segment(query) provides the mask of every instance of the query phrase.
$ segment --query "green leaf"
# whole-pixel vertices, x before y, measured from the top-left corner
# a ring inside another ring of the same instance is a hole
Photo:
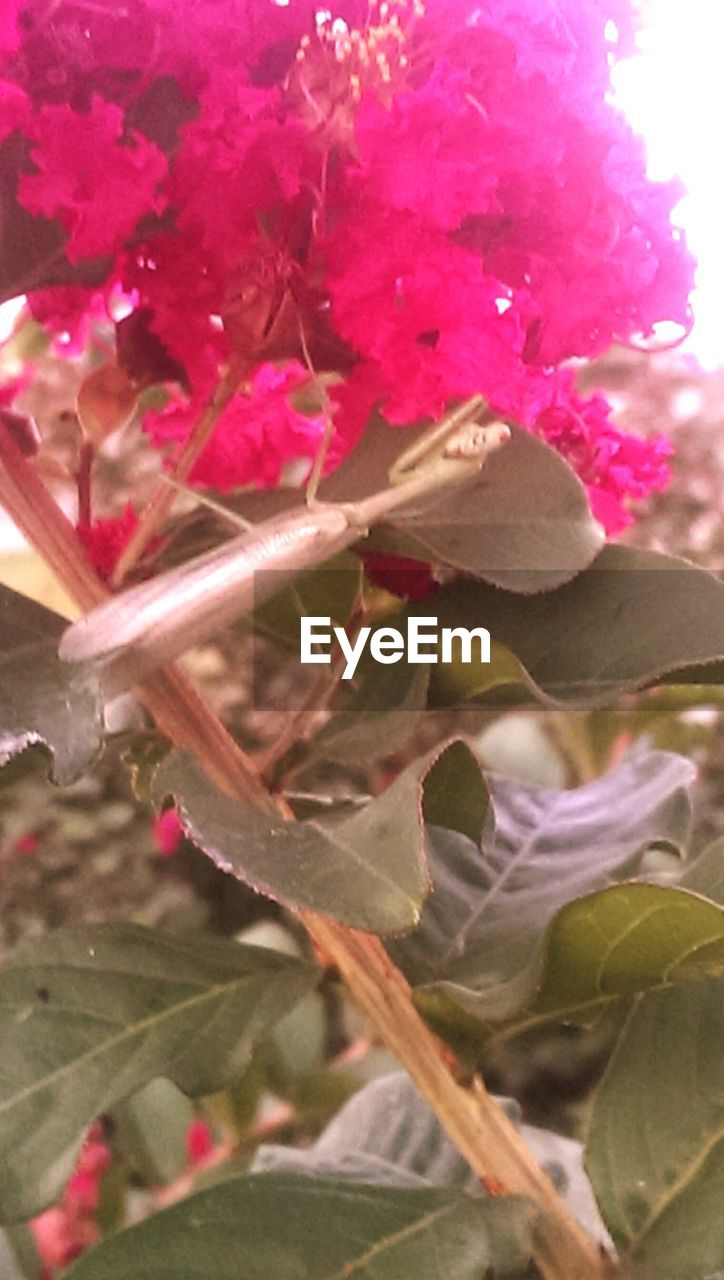
[[[6,1231],[0,1229],[0,1275],[3,1280],[37,1280],[42,1270],[42,1264],[30,1228],[25,1226],[15,1226]]]
[[[53,754],[55,780],[64,785],[77,779],[98,754],[102,740],[102,708],[96,677],[91,673],[60,661],[57,656],[59,638],[67,624],[64,619],[8,588],[0,587],[0,765],[32,744],[45,744]]]
[[[603,543],[603,531],[591,515],[584,488],[559,453],[529,433],[513,427],[511,441],[488,459],[478,478],[454,491],[443,489],[396,512],[374,530],[368,544],[372,548],[461,569],[517,591],[539,591],[561,584],[589,564]],[[403,450],[421,434],[419,430],[390,428],[379,415],[372,415],[357,451],[323,485],[320,495],[331,501],[353,501],[388,486],[388,469]]]
[[[255,633],[264,635],[284,645],[298,655],[300,651],[300,618],[310,616],[330,616],[333,625],[344,625],[348,622],[358,598],[361,584],[362,568],[359,557],[350,552],[343,552],[326,563],[300,576],[292,586],[285,586],[284,574],[278,573],[280,589],[271,599],[254,610],[252,625]],[[264,574],[269,577],[279,571],[265,569]]]
[[[611,887],[568,904],[557,914],[545,937],[542,955],[537,954],[513,984],[476,994],[443,985],[441,992],[431,992],[431,1013],[444,991],[464,1010],[485,1020],[487,1009],[503,1010],[512,997],[518,1000],[527,986],[531,996],[503,1024],[490,1022],[486,1029],[492,1033],[503,1029],[516,1035],[547,1021],[589,1023],[607,1007],[642,991],[670,986],[689,979],[692,972],[724,972],[724,911],[712,903],[679,889],[643,883],[632,883]],[[426,1008],[426,992],[419,992],[421,1008]]]
[[[186,833],[219,867],[288,906],[320,912],[361,928],[381,933],[399,931],[417,923],[429,880],[424,862],[421,817],[421,780],[430,764],[429,759],[418,760],[380,796],[350,816],[291,822],[279,821],[216,790],[185,754],[175,752],[159,767],[154,788],[158,803],[173,795]]]
[[[719,664],[724,656],[724,583],[712,574],[674,557],[610,544],[602,550],[591,566],[554,592],[545,591],[545,578],[540,581],[540,594],[532,597],[496,590],[483,582],[459,581],[442,588],[432,600],[412,605],[407,612],[437,617],[440,626],[488,627],[494,640],[507,647],[523,666],[532,692],[551,705],[590,707],[603,705],[626,693],[675,674],[698,683],[720,681]],[[468,696],[488,687],[488,672],[472,663],[467,668]]]
[[[687,865],[678,882],[680,886],[712,900],[720,905],[724,906],[724,838],[719,838],[705,849],[698,857]]]
[[[457,832],[431,827],[428,836],[428,854],[434,890],[426,903],[419,929],[389,947],[414,984],[443,980],[476,990],[505,983],[526,968],[546,926],[564,904],[635,871],[641,850],[662,839],[679,848],[688,840],[690,805],[687,789],[696,773],[690,761],[667,753],[636,750],[615,769],[593,782],[569,791],[529,789],[498,778],[489,779],[494,804],[480,846]]]
[[[339,691],[333,716],[315,737],[313,743],[314,754],[319,757],[356,765],[393,754],[407,743],[415,730],[419,714],[426,708],[429,683],[429,668],[404,662],[383,667],[369,659],[356,686],[350,693]]]
[[[461,834],[480,845],[490,809],[490,798],[478,761],[463,740],[455,742],[436,760],[425,779],[423,811],[426,825],[441,827]]]
[[[389,1185],[424,1185],[458,1189],[481,1198],[486,1196],[481,1183],[447,1137],[433,1112],[416,1092],[408,1076],[398,1071],[371,1081],[344,1106],[311,1148],[301,1149],[268,1145],[258,1149],[253,1166],[256,1172],[304,1172],[316,1176],[345,1176],[358,1181],[383,1182]],[[582,1145],[531,1125],[518,1125],[529,1147],[560,1189],[578,1218],[599,1240],[606,1237],[588,1181],[582,1167]],[[506,1098],[496,1100],[515,1122],[519,1121],[520,1109]]]
[[[184,940],[125,923],[65,930],[30,940],[13,955],[0,972],[0,1041],[4,1045],[0,1082],[0,1220],[10,1221],[37,1213],[55,1198],[71,1171],[86,1128],[99,1114],[159,1075],[168,1077],[187,1093],[203,1094],[218,1090],[240,1070],[255,1039],[267,1030],[317,981],[314,967],[264,949],[214,940]]]
[[[120,1148],[134,1169],[148,1185],[166,1185],[184,1173],[187,1165],[186,1134],[195,1114],[193,1104],[171,1081],[157,1076],[114,1108],[112,1119],[115,1149]]]
[[[636,1003],[595,1098],[586,1152],[586,1165],[604,1218],[620,1252],[624,1254],[626,1280],[701,1280],[724,1267],[724,1093],[724,981],[720,975],[645,995]]]
[[[110,1238],[81,1258],[67,1273],[67,1280],[386,1280],[451,1280],[477,1280],[492,1267],[497,1278],[521,1273],[528,1255],[527,1231],[519,1205],[495,1201],[484,1214],[479,1199],[432,1188],[375,1186],[295,1174],[270,1173],[234,1176],[137,1225]]]

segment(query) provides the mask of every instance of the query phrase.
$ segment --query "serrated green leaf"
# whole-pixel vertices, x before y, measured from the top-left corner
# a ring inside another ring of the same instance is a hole
[[[380,796],[349,817],[293,822],[278,821],[216,790],[186,755],[176,752],[159,767],[154,789],[158,803],[173,795],[186,833],[218,866],[250,884],[255,889],[291,907],[314,910],[373,932],[398,932],[416,923],[428,888],[421,823],[421,781],[431,761],[419,759]]]
[[[426,903],[418,930],[389,946],[414,984],[447,981],[474,991],[500,987],[524,971],[549,921],[568,902],[633,872],[642,849],[661,839],[680,848],[688,838],[691,808],[687,790],[696,772],[689,761],[667,753],[636,750],[614,770],[586,786],[564,791],[530,789],[496,778],[488,778],[494,801],[481,846],[457,832],[430,827],[428,835],[428,855],[434,890]]]
[[[484,577],[488,581],[521,592],[549,589],[565,581],[589,564],[603,543],[603,531],[591,515],[584,488],[559,453],[529,433],[513,427],[511,441],[489,458],[477,479],[455,490],[454,501],[445,489],[398,511],[375,529],[367,544],[372,548],[456,568]],[[360,445],[319,491],[327,501],[353,501],[387,486],[390,465],[421,433],[407,427],[403,433],[387,425],[378,413],[369,420]]]
[[[724,978],[703,979],[642,996],[634,1007],[595,1098],[586,1150],[586,1165],[602,1214],[624,1259],[626,1280],[699,1280],[724,1267],[724,1088]]]
[[[102,739],[102,707],[97,680],[92,673],[61,662],[57,656],[58,642],[66,624],[64,619],[8,588],[0,587],[0,765],[32,744],[44,744],[52,751],[55,778],[61,784],[69,784],[82,774],[98,753]]]
[[[4,1046],[0,1079],[0,1221],[11,1221],[37,1213],[53,1200],[70,1174],[86,1128],[97,1115],[159,1075],[169,1078],[187,1093],[202,1094],[218,1090],[240,1070],[255,1039],[287,1012],[318,979],[314,967],[264,949],[214,940],[185,940],[124,923],[64,930],[33,939],[17,950],[0,972],[0,1040]]]
[[[551,705],[586,707],[604,706],[622,694],[672,676],[700,683],[721,681],[724,655],[724,583],[712,574],[675,557],[611,544],[602,550],[592,565],[556,591],[547,591],[541,577],[540,594],[530,597],[496,589],[480,581],[457,581],[441,589],[432,600],[417,603],[409,612],[437,617],[440,626],[488,627],[494,640],[507,647],[523,666],[531,692]],[[487,687],[487,671],[471,663],[467,669],[469,696]]]
[[[292,1174],[260,1174],[233,1176],[136,1226],[111,1237],[75,1263],[67,1273],[67,1280],[240,1280],[355,1280],[451,1280],[479,1280],[489,1267],[500,1278],[522,1272],[529,1255],[526,1216],[519,1202],[491,1201],[483,1213],[480,1201],[458,1193],[434,1189],[378,1186]]]

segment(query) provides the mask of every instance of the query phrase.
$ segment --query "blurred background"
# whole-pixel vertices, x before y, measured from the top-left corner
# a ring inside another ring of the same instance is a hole
[[[626,541],[681,555],[718,572],[724,567],[724,343],[721,300],[724,295],[724,164],[720,158],[719,131],[724,115],[724,77],[721,66],[724,6],[709,0],[644,0],[638,53],[615,69],[615,99],[646,141],[653,178],[680,177],[686,189],[675,213],[699,262],[691,334],[657,333],[648,352],[620,347],[580,371],[581,386],[605,390],[622,424],[636,433],[666,433],[675,447],[673,484],[641,509]],[[233,935],[253,929],[258,940],[293,948],[304,944],[272,905],[215,869],[194,847],[152,824],[150,812],[139,808],[120,762],[123,744],[107,755],[102,773],[61,792],[47,783],[47,762],[40,753],[31,768],[27,753],[0,773],[0,957],[24,937],[79,920],[126,918],[179,930],[209,929]],[[566,718],[539,708],[450,710],[434,729],[438,737],[467,731],[487,766],[535,786],[577,786],[604,770],[637,738],[691,755],[700,768],[695,801],[695,849],[724,833],[724,736],[721,731],[721,690],[689,687],[675,704],[645,693],[608,711]],[[326,990],[258,1056],[232,1102],[237,1131],[253,1122],[260,1098],[277,1098],[275,1135],[310,1135],[336,1110],[341,1096],[389,1063],[339,998]],[[548,1032],[511,1046],[486,1066],[493,1086],[520,1099],[530,1120],[578,1133],[590,1088],[605,1064],[612,1029],[603,1023],[590,1033]],[[7,381],[32,359],[37,374],[21,406],[41,424],[51,480],[71,471],[77,431],[73,406],[80,381],[103,355],[109,337],[100,331],[83,354],[59,362],[38,326],[24,316],[21,299],[0,309],[0,381]],[[198,653],[194,673],[249,746],[262,749],[274,741],[284,716],[244,716],[239,690],[245,680],[230,646],[223,643]],[[0,512],[0,580],[62,611],[67,604],[47,573]],[[150,478],[138,462],[140,433],[133,427],[110,450],[102,478],[109,511],[119,512],[129,493],[140,499]],[[163,1102],[174,1134],[188,1122],[191,1106],[168,1086]],[[147,1158],[183,1168],[182,1144],[175,1157],[163,1138]]]

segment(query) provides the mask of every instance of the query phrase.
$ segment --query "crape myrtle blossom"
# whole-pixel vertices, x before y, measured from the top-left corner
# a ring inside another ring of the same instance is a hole
[[[450,402],[479,391],[499,410],[559,448],[587,486],[596,515],[613,534],[630,522],[628,504],[667,483],[667,445],[621,434],[601,397],[579,397],[568,363],[651,333],[662,320],[687,328],[694,267],[680,232],[670,224],[677,186],[647,180],[642,145],[608,99],[611,64],[631,39],[631,5],[619,0],[329,0],[329,7],[303,0],[191,0],[180,13],[170,0],[137,0],[122,9],[104,0],[28,0],[10,5],[0,25],[0,139],[14,130],[25,138],[28,158],[17,188],[22,207],[62,224],[70,264],[101,263],[106,282],[87,287],[88,309],[97,306],[98,290],[124,289],[167,354],[168,405],[146,415],[147,438],[173,461],[230,361],[242,362],[243,376],[191,478],[224,491],[242,484],[276,484],[290,462],[315,455],[323,421],[299,394],[313,367],[330,385],[336,425],[329,463],[334,466],[360,435],[375,404],[398,426],[441,415]],[[52,281],[45,282],[35,312],[53,326]],[[82,283],[64,296],[78,322]]]
[[[102,1138],[102,1126],[98,1122],[91,1127],[78,1159],[76,1167],[66,1186],[59,1204],[45,1211],[31,1221],[30,1226],[42,1265],[42,1271],[39,1280],[52,1280],[77,1257],[98,1240],[99,1230],[95,1221],[100,1199],[101,1182],[111,1160],[111,1151]]]

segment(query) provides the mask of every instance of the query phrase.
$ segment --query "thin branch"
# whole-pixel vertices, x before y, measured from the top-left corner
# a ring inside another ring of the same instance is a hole
[[[196,461],[208,442],[221,416],[240,386],[246,367],[245,363],[238,359],[233,361],[220,379],[178,456],[174,465],[172,478],[180,486],[186,481]],[[162,480],[142,514],[138,525],[118,560],[112,579],[113,586],[119,586],[144,553],[150,541],[162,527],[171,512],[177,493],[173,486]]]

